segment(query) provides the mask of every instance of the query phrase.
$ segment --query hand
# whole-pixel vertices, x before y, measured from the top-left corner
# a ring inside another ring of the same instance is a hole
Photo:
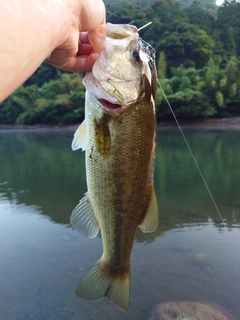
[[[80,72],[90,70],[95,62],[99,55],[98,53],[94,53],[91,45],[88,39],[87,31],[93,30],[101,24],[105,23],[105,7],[102,0],[88,1],[85,0],[81,1],[77,0],[79,4],[74,13],[74,19],[72,28],[70,29],[66,40],[63,37],[64,41],[58,46],[53,50],[49,58],[45,61],[61,69],[76,72]]]
[[[0,0],[0,59],[1,63],[0,78],[0,102],[20,86],[24,81],[33,74],[43,61],[45,61],[61,69],[76,72],[86,71],[91,69],[98,56],[98,53],[93,53],[93,49],[88,40],[87,32],[96,28],[101,24],[105,23],[105,7],[102,0],[25,0],[18,1],[13,0]]]

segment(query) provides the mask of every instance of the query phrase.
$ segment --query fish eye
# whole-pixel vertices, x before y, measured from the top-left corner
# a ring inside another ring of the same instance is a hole
[[[133,51],[132,55],[135,60],[138,61],[140,60],[140,56],[139,51],[135,50],[136,51]]]

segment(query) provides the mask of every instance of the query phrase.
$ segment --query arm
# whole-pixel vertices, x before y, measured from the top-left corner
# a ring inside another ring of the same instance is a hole
[[[90,69],[98,56],[98,54],[92,53],[92,48],[85,33],[79,33],[82,31],[89,31],[95,28],[100,24],[105,22],[105,8],[102,0],[17,0],[0,0],[0,102],[4,99],[22,84],[40,65],[45,60],[57,67],[66,70],[78,72]]]

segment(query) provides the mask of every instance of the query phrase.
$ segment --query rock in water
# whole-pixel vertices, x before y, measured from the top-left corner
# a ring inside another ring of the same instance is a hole
[[[200,266],[207,266],[209,262],[209,258],[208,254],[204,253],[200,253],[196,255],[195,259],[196,263]]]
[[[183,301],[174,301],[158,304],[153,310],[151,316],[148,320],[208,320],[238,320],[236,318],[221,306],[213,303],[205,302]]]

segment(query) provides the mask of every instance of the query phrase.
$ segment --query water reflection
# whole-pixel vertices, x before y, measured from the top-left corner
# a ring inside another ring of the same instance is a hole
[[[23,203],[27,205],[36,205],[42,207],[42,214],[47,215],[56,222],[61,223],[68,224],[71,211],[74,207],[77,199],[79,199],[86,190],[85,183],[85,177],[84,154],[80,152],[79,154],[71,152],[70,146],[72,133],[60,132],[54,134],[51,132],[42,132],[38,133],[34,132],[13,132],[3,132],[0,137],[1,141],[0,146],[0,182],[9,182],[0,186],[0,192],[4,192],[7,197],[11,200],[15,195],[18,203]]]
[[[240,318],[239,296],[240,292],[239,261],[240,233],[239,176],[238,169],[240,164],[239,131],[216,131],[186,130],[186,136],[226,223],[228,228],[224,228],[188,151],[180,135],[177,130],[160,129],[158,133],[158,143],[155,176],[156,193],[158,198],[160,223],[158,228],[153,234],[144,234],[137,230],[131,261],[132,268],[131,303],[128,315],[105,299],[100,302],[90,302],[75,297],[74,291],[80,279],[102,255],[101,238],[90,240],[68,227],[71,212],[86,190],[84,156],[82,152],[72,152],[70,148],[73,132],[67,131],[24,132],[20,131],[0,131],[0,252],[1,256],[0,273],[0,319],[9,320],[73,319],[120,320],[147,319],[151,310],[157,303],[172,300],[207,300],[220,304]],[[201,257],[206,257],[206,261],[201,261]]]
[[[18,132],[2,131],[0,137],[0,192],[10,200],[16,199],[18,203],[23,203],[27,205],[35,205],[41,207],[42,213],[58,223],[68,224],[71,212],[86,191],[84,153],[80,151],[72,152],[70,148],[72,137],[72,132],[65,131],[49,132]],[[160,225],[158,230],[151,235],[143,235],[137,231],[137,240],[142,241],[151,241],[162,232],[187,223],[200,222],[207,222],[209,218],[220,228],[222,223],[214,207],[188,150],[182,138],[177,130],[159,130],[155,175],[155,185],[160,211]],[[239,131],[205,131],[187,130],[185,133],[194,154],[224,219],[230,228],[238,226],[240,222],[240,199],[239,194],[240,176],[238,172],[240,165],[240,150],[238,141]]]
[[[178,131],[170,132],[167,131],[163,134],[159,133],[158,138],[157,160],[156,167],[156,183],[160,192],[159,197],[163,204],[167,203],[168,209],[173,208],[173,212],[178,207],[178,215],[180,214],[183,219],[182,223],[191,222],[196,220],[207,221],[210,217],[217,225],[221,222],[217,213],[213,206],[208,193],[202,181],[198,171],[186,146]],[[213,196],[216,201],[225,220],[232,226],[232,222],[240,224],[239,191],[240,177],[238,169],[240,165],[240,150],[238,141],[239,131],[218,131],[186,130],[185,134],[193,153],[211,191]],[[168,203],[173,203],[170,208]]]

